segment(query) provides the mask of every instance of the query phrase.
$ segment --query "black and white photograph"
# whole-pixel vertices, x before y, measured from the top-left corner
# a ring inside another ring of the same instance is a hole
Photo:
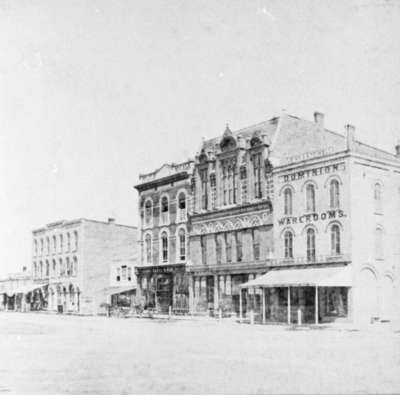
[[[400,0],[145,0],[0,0],[0,393],[45,395],[84,394],[202,395],[325,394],[400,394]]]

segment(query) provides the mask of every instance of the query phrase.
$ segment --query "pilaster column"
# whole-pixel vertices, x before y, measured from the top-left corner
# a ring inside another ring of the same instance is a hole
[[[214,275],[214,313],[215,315],[218,310],[219,304],[219,299],[218,284],[219,286],[218,279],[218,275]]]

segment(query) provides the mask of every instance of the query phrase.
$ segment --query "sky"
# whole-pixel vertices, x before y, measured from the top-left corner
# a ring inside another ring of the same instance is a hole
[[[325,126],[341,133],[346,122],[356,125],[356,139],[392,152],[400,136],[400,0],[343,1],[279,0],[184,1],[76,0],[64,1],[42,0],[0,0],[0,275],[31,265],[32,243],[31,231],[53,221],[83,217],[100,220],[114,217],[119,224],[138,225],[137,193],[133,186],[138,183],[139,174],[152,171],[166,162],[178,162],[194,156],[203,139],[222,135],[227,121],[233,131],[279,115],[284,108],[287,113],[312,120],[314,110],[325,113]]]

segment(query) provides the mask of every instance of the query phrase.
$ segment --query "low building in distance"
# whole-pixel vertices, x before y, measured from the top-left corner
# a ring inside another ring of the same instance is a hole
[[[24,266],[22,271],[8,274],[1,278],[0,279],[0,298],[1,296],[0,310],[13,311],[24,311],[25,306],[23,302],[23,297],[24,291],[29,289],[32,285],[32,277],[30,271]]]

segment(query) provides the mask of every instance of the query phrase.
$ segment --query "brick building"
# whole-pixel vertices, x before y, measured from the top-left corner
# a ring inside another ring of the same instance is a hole
[[[34,284],[32,292],[33,306],[38,309],[46,309],[50,311],[77,312],[84,314],[95,314],[102,311],[101,304],[107,302],[107,290],[110,285],[111,269],[115,260],[129,260],[135,253],[137,245],[137,228],[118,224],[111,218],[106,222],[83,219],[55,222],[33,231],[33,244],[32,273]]]
[[[233,132],[228,127],[219,137],[203,142],[192,166],[181,177],[190,205],[186,227],[188,243],[185,253],[189,258],[185,264],[190,311],[216,312],[219,308],[239,315],[253,309],[257,318],[265,322],[296,322],[300,318],[303,322],[364,321],[393,319],[399,314],[398,279],[400,222],[400,145],[391,153],[364,144],[356,139],[354,126],[346,125],[343,134],[325,129],[323,113],[315,113],[313,122],[283,113],[279,117]],[[157,243],[150,248],[142,246],[142,261],[161,266],[153,272],[166,270],[166,264],[176,264],[175,253],[164,262],[162,258],[162,227],[159,223],[163,210],[162,197],[177,198],[177,185],[171,175],[180,173],[174,168],[164,167],[145,178],[137,188],[141,197],[142,233],[141,242],[145,243],[145,230]],[[171,251],[175,251],[176,231],[175,227],[167,234],[172,235]],[[150,281],[145,287],[157,289]]]
[[[138,292],[144,299],[147,308],[153,308],[162,312],[167,312],[171,306],[175,312],[187,312],[189,308],[189,296],[188,277],[186,273],[186,266],[188,258],[188,216],[191,210],[191,176],[193,169],[193,160],[178,164],[167,164],[152,173],[141,175],[139,184],[135,186],[139,194],[139,209],[141,221],[140,234],[141,265],[136,268]]]

